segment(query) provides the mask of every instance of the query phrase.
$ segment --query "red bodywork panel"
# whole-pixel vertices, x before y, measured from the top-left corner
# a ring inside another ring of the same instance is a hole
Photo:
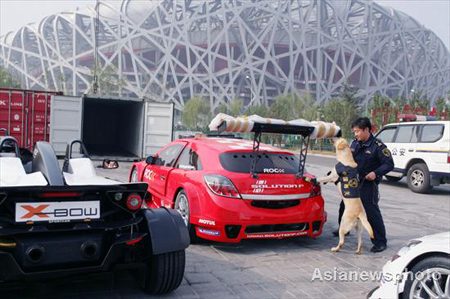
[[[297,179],[295,173],[258,173],[258,178],[253,178],[249,172],[238,172],[226,170],[219,156],[224,153],[236,153],[235,159],[251,159],[253,141],[235,139],[213,138],[188,138],[174,141],[155,154],[167,163],[171,160],[172,165],[149,165],[144,160],[133,164],[130,175],[135,168],[138,172],[137,181],[148,182],[151,198],[146,202],[149,208],[167,207],[174,208],[175,200],[180,190],[184,190],[188,198],[190,214],[189,222],[195,229],[199,237],[216,241],[235,243],[242,239],[261,238],[281,238],[305,235],[315,237],[321,234],[327,215],[324,209],[324,201],[320,193],[320,186],[315,186],[301,177]],[[227,197],[215,194],[205,181],[205,175],[226,177],[238,191],[240,198]],[[262,154],[260,159],[266,159],[265,154],[279,155],[271,159],[296,159],[293,153],[261,143],[260,150]],[[182,164],[184,152],[196,152],[201,162],[201,170],[188,169]],[[170,151],[169,146],[180,146],[180,151],[176,157],[165,158],[164,154]],[[277,172],[282,170],[275,168],[263,169],[263,171]],[[311,174],[304,175],[313,178]]]

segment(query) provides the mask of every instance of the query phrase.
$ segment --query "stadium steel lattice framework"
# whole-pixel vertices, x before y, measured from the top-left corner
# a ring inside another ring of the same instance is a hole
[[[95,7],[87,8],[83,11],[67,12],[51,15],[36,24],[25,26],[0,38],[0,63],[21,79],[25,88],[36,89],[62,90],[69,94],[91,93],[94,70],[107,69],[103,74],[111,84],[108,92],[120,96],[143,97],[161,101],[174,101],[180,110],[185,102],[195,94],[210,99],[212,109],[235,98],[243,98],[246,104],[268,104],[279,93],[305,90],[313,94],[318,102],[325,101],[340,91],[344,82],[348,82],[366,102],[376,93],[392,97],[398,95],[408,97],[412,90],[422,91],[433,100],[450,90],[450,55],[443,43],[435,34],[404,13],[381,6],[372,1],[349,0],[186,0],[138,1],[124,0],[117,7],[108,2],[99,2],[100,19],[97,38],[95,32]],[[94,67],[94,49],[97,42],[99,68]]]

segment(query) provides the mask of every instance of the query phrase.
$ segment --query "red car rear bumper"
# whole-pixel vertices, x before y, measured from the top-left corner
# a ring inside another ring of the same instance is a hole
[[[258,207],[252,206],[252,200],[247,200],[223,197],[212,195],[211,200],[207,208],[202,209],[201,215],[191,215],[191,223],[195,225],[197,235],[202,238],[222,242],[237,243],[244,239],[254,239],[258,238],[271,239],[277,239],[307,235],[311,237],[319,236],[322,232],[323,226],[327,219],[327,214],[324,209],[324,202],[321,196],[303,199],[300,200],[300,204],[292,207],[276,209]]]

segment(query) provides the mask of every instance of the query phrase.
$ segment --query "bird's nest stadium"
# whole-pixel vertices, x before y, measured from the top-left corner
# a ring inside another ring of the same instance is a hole
[[[410,16],[372,1],[352,0],[165,0],[140,1],[124,0],[116,5],[106,2],[98,2],[99,17],[96,28],[96,7],[50,15],[35,24],[27,25],[0,38],[0,63],[21,81],[23,88],[46,90],[58,90],[75,95],[91,93],[94,72],[111,86],[102,91],[114,96],[147,98],[158,101],[173,101],[177,109],[182,109],[186,101],[196,95],[209,99],[212,109],[235,98],[242,98],[246,105],[270,104],[276,96],[282,93],[308,91],[320,103],[338,94],[345,83],[356,90],[358,96],[366,102],[376,93],[391,97],[400,96],[409,97],[412,91],[423,91],[432,101],[450,91],[450,55],[443,43],[437,36]]]

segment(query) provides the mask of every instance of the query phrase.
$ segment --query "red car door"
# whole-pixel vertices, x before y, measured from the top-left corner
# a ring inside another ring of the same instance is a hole
[[[186,144],[185,142],[177,142],[171,144],[164,149],[156,156],[153,164],[146,169],[147,173],[144,172],[144,176],[149,178],[149,188],[151,195],[152,193],[154,203],[158,206],[161,206],[161,202],[162,198],[166,195],[166,191],[167,181],[169,180],[170,174],[182,150]]]

